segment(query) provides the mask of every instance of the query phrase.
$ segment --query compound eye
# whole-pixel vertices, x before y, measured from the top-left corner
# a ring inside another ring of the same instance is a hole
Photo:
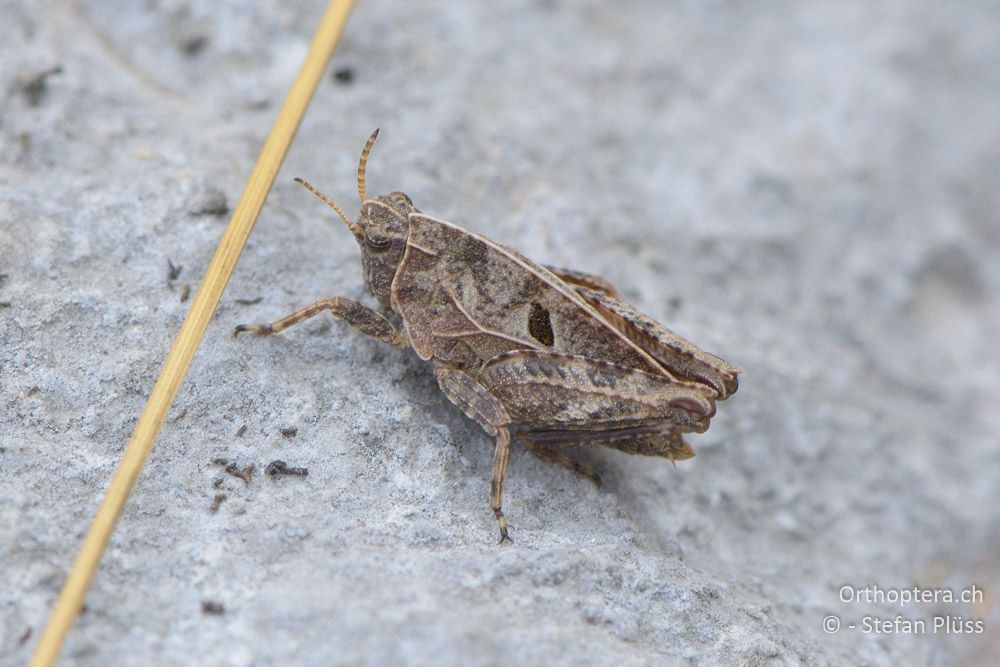
[[[372,252],[382,252],[388,249],[391,244],[391,239],[387,236],[368,234],[365,238],[366,245]]]

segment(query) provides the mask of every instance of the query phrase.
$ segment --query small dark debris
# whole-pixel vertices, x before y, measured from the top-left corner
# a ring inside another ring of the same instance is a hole
[[[234,463],[232,463],[225,468],[226,472],[243,480],[246,484],[250,484],[255,467],[253,464],[248,465],[241,469]]]
[[[676,310],[680,308],[682,304],[682,298],[679,296],[674,296],[669,299],[668,304],[672,310]]]
[[[303,467],[289,467],[286,462],[282,460],[275,460],[268,464],[265,469],[265,474],[272,477],[281,475],[300,476],[308,476],[308,469]]]
[[[186,416],[187,412],[187,408],[185,407],[170,421],[174,422],[178,422]]]
[[[44,97],[47,91],[47,80],[50,76],[62,73],[62,66],[56,66],[35,74],[22,73],[18,78],[18,85],[22,93],[25,97],[29,105],[33,107],[38,105]]]
[[[298,429],[294,426],[289,426],[287,427],[283,427],[279,429],[280,434],[287,438],[294,437],[297,433]]]
[[[191,288],[189,283],[184,283],[181,288],[180,293],[180,303],[185,303],[188,299],[190,295]]]
[[[30,133],[26,132],[20,132],[15,135],[20,151],[20,152],[15,161],[20,162],[27,154],[31,148],[32,142]]]
[[[223,480],[221,476],[214,479],[213,480],[213,487],[215,488],[219,488],[223,485]]]
[[[202,600],[201,607],[203,613],[211,615],[223,615],[225,612],[225,606],[220,602],[212,600]]]
[[[339,68],[334,71],[333,76],[336,83],[344,85],[351,84],[354,80],[355,76],[355,72],[353,68],[349,66],[345,66]]]
[[[9,277],[9,274],[4,273],[0,273],[0,287],[1,287],[5,284]]]
[[[7,308],[11,307],[12,303],[8,301],[3,301],[5,302],[0,302],[0,309],[5,308]]]
[[[234,462],[230,462],[227,458],[216,458],[211,462],[214,464],[224,466],[224,472],[243,480],[246,484],[250,484],[255,467],[253,463],[241,468]]]
[[[180,3],[178,8],[172,11],[167,26],[174,43],[181,52],[188,56],[194,56],[202,51],[209,42],[213,31],[213,26],[205,14],[194,12],[188,3]]]
[[[168,269],[167,267],[167,281],[169,285],[178,278],[184,267],[179,265],[175,266],[169,258],[167,260]]]
[[[189,213],[196,215],[206,215],[221,216],[226,214],[229,210],[227,198],[225,194],[221,189],[214,187],[208,187],[191,199],[189,206]]]
[[[208,36],[199,34],[194,34],[185,37],[181,40],[179,46],[184,53],[190,56],[196,55],[199,52],[206,46],[209,40]]]
[[[17,640],[18,646],[23,646],[30,638],[33,632],[33,628],[30,626],[28,626]]]
[[[235,437],[239,438],[243,436],[245,433],[247,429],[247,425],[243,423],[238,429],[235,434]]]
[[[227,495],[222,493],[214,495],[210,510],[212,513],[216,513],[223,502],[227,499]]]
[[[246,306],[259,304],[264,299],[260,296],[252,299],[236,299],[235,302],[240,305]]]

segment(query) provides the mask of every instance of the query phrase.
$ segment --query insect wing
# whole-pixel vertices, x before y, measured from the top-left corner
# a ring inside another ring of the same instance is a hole
[[[717,392],[719,400],[723,400],[737,390],[740,369],[720,358],[707,352],[663,326],[634,307],[602,292],[582,286],[575,286],[576,291],[602,315],[606,321],[654,357],[673,375],[686,380],[700,382],[712,387]]]
[[[622,366],[666,376],[667,372],[649,355],[603,319],[575,290],[544,268],[514,250],[443,221],[421,214],[411,214],[407,248],[392,285],[393,304],[403,317],[413,347],[423,359],[457,354],[456,345],[483,362],[507,351],[528,349],[564,354],[584,355]]]

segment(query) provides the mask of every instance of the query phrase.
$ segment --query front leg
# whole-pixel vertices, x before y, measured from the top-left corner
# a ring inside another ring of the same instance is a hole
[[[325,310],[346,321],[357,330],[366,335],[380,341],[398,347],[404,347],[408,344],[405,334],[397,330],[390,321],[377,312],[353,300],[341,296],[318,301],[271,324],[237,326],[234,332],[234,337],[245,331],[262,335],[276,334],[293,325],[310,318]]]
[[[510,436],[509,431],[510,419],[503,405],[482,385],[466,373],[436,362],[435,373],[440,387],[448,399],[496,439],[492,465],[490,503],[498,523],[500,534],[500,543],[512,541],[508,534],[507,524],[501,508],[503,488],[510,447]]]

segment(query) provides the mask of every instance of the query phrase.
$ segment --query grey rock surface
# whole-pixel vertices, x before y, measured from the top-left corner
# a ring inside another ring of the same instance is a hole
[[[62,656],[71,665],[643,664],[978,665],[1000,663],[1000,354],[1000,13],[995,3],[885,2],[370,2],[355,12],[111,543]],[[0,47],[0,602],[0,663],[21,665],[28,657],[182,319],[304,52],[323,3],[117,2],[5,2]],[[384,131],[369,166],[370,191],[405,190],[423,210],[517,247],[535,259],[604,274],[640,309],[745,369],[739,393],[721,407],[709,433],[690,438],[698,456],[677,466],[600,449],[581,454],[605,479],[602,488],[518,449],[511,457],[505,504],[515,544],[498,548],[487,497],[492,441],[441,397],[432,376],[413,353],[384,348],[323,317],[271,339],[231,338],[235,324],[274,319],[326,295],[365,298],[355,243],[324,207],[290,181],[304,176],[354,213],[353,171],[362,142],[377,125]],[[844,587],[981,589],[981,602],[893,604],[865,597],[842,601]],[[925,619],[926,632],[865,633],[864,617]],[[934,632],[933,617],[982,620],[981,632]],[[263,468],[275,458],[308,468],[308,477],[267,477]],[[220,458],[255,470],[247,482],[225,471]],[[830,614],[842,621],[840,632],[823,631]]]

